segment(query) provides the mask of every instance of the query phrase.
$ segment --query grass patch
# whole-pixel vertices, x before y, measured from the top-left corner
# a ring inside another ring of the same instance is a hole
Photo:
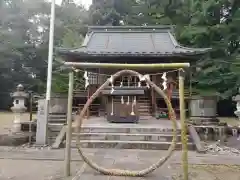
[[[4,129],[7,128],[12,127],[14,119],[14,113],[10,112],[0,112],[0,129]],[[22,114],[22,120],[25,122],[30,120],[30,113],[26,113]],[[37,118],[36,117],[35,113],[34,115],[33,113],[33,119]]]

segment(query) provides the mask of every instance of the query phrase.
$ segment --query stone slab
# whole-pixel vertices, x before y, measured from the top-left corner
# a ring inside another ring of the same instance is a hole
[[[37,118],[37,122],[36,139],[36,144],[40,145],[44,145],[47,144],[47,130],[48,132],[47,125],[47,119],[46,112],[47,114],[46,107],[46,100],[44,99],[39,99],[38,102],[38,107]]]
[[[201,142],[200,138],[194,127],[195,126],[190,125],[189,127],[188,125],[188,131],[190,135],[191,136],[193,141],[196,146],[196,148],[197,152],[201,153],[205,153],[206,151],[202,145]]]
[[[81,142],[81,146],[84,148],[99,148],[110,149],[108,148],[115,149],[136,149],[155,150],[168,150],[168,149],[171,144],[171,142],[165,142],[147,141],[113,141],[95,140],[82,140]],[[191,143],[188,143],[188,149],[191,150],[195,150],[195,145]],[[180,150],[182,149],[182,145],[181,143],[177,143],[176,146],[176,150]],[[73,141],[71,147],[74,148],[76,147],[76,142]]]

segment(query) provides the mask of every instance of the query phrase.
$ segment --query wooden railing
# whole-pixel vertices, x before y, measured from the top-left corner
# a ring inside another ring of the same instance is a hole
[[[196,95],[196,93],[192,92],[189,91],[189,89],[185,89],[184,92],[185,99],[189,99],[192,95]],[[172,99],[176,99],[179,98],[179,93],[178,88],[177,90],[173,90],[172,95]],[[160,98],[162,97],[158,94],[156,94],[156,98]]]

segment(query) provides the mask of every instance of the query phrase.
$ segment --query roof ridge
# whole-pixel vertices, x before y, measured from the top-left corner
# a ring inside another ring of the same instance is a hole
[[[176,39],[172,27],[174,26],[94,26],[90,26],[89,30],[81,47],[68,50],[62,50],[62,54],[67,54],[67,53],[81,56],[85,57],[86,56],[92,57],[96,56],[109,56],[107,57],[116,56],[122,57],[125,56],[146,56],[150,57],[165,56],[192,56],[196,54],[203,54],[210,50],[209,49],[197,48],[193,48],[181,46]]]
[[[137,30],[150,30],[154,31],[157,30],[161,30],[172,31],[174,26],[170,25],[160,25],[156,26],[89,26],[88,29],[89,32],[100,31],[127,31],[134,30],[132,31]]]

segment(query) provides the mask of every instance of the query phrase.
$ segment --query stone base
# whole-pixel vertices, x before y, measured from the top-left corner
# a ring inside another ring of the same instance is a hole
[[[220,121],[220,120],[215,117],[190,117],[189,121],[188,122],[194,125],[218,125]]]
[[[122,117],[114,115],[113,116],[109,115],[107,117],[108,122],[115,123],[138,123],[139,119],[139,116],[135,116],[135,115],[132,116]]]

